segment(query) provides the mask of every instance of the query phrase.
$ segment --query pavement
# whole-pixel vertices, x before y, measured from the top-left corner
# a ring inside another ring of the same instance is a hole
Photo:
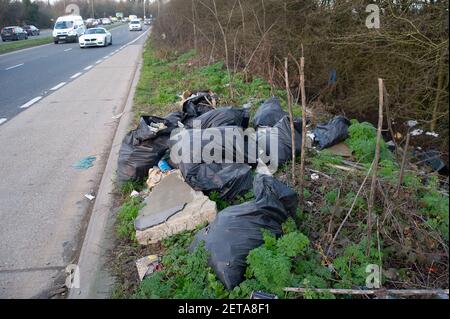
[[[111,55],[123,49],[123,46],[143,34],[147,28],[140,32],[130,32],[125,24],[111,30],[113,42],[112,46],[81,49],[77,43],[71,43],[49,44],[0,55],[0,124],[10,120],[22,111],[40,99],[52,93],[56,90],[70,82]]]
[[[53,298],[65,293],[66,267],[77,262],[95,202],[86,198],[85,193],[97,196],[100,180],[110,178],[103,175],[119,121],[113,117],[122,113],[127,102],[137,67],[141,59],[141,50],[146,37],[131,33],[125,28],[118,28],[112,38],[116,45],[111,48],[89,49],[80,53],[75,45],[49,45],[0,57],[1,72],[0,77],[0,112],[11,117],[0,125],[0,169],[1,173],[0,184],[0,277],[0,298]],[[34,92],[23,101],[37,94],[37,90],[47,89],[63,81],[67,83],[46,94],[28,106],[17,111],[27,87]],[[86,156],[95,156],[94,166],[87,169],[77,169],[72,166]],[[5,78],[4,67],[7,63],[15,63],[23,60],[24,66]],[[66,61],[64,69],[54,61]],[[15,89],[22,82],[23,94]],[[99,57],[114,53],[95,64]],[[75,72],[79,74],[71,79],[67,76]],[[93,66],[86,70],[81,67]]]

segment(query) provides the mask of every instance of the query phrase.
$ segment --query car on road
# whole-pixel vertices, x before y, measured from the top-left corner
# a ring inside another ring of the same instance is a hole
[[[151,25],[152,21],[150,18],[146,18],[145,20],[144,18],[144,24],[147,25]]]
[[[1,33],[2,42],[3,41],[12,40],[10,41],[17,40],[25,39],[29,38],[27,32],[20,27],[16,26],[8,26],[10,27],[6,27],[2,28]]]
[[[112,24],[112,21],[108,18],[102,18],[101,21],[102,25],[108,25]]]
[[[86,28],[92,28],[98,26],[98,24],[99,24],[97,19],[89,18],[85,21],[85,24]]]
[[[129,30],[132,31],[138,30],[136,31],[142,31],[142,25],[140,20],[134,19],[136,20],[131,20],[129,24]]]
[[[79,44],[80,48],[90,47],[97,46],[103,46],[112,45],[112,37],[111,33],[104,28],[100,27],[95,27],[97,28],[91,28],[87,30],[86,31],[79,39]]]
[[[83,20],[81,16],[69,15],[67,16],[63,16],[58,18],[55,23],[52,35],[55,44],[57,44],[61,41],[68,42],[77,42],[79,37],[85,32],[86,28]]]
[[[27,35],[32,36],[38,36],[40,34],[40,30],[36,27],[33,25],[24,25],[23,28],[27,33]]]

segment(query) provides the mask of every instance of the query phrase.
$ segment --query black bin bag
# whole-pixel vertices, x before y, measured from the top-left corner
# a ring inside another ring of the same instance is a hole
[[[267,126],[272,127],[287,114],[281,107],[280,101],[276,97],[272,97],[262,103],[256,112],[253,121],[255,127]]]
[[[315,141],[318,142],[318,149],[322,149],[330,147],[348,138],[348,128],[351,123],[348,119],[342,116],[336,116],[330,120],[327,124],[319,124],[313,131]]]
[[[215,272],[217,276],[227,289],[232,289],[243,281],[246,268],[246,259],[249,251],[263,244],[263,238],[261,229],[266,229],[279,237],[282,233],[282,223],[289,217],[294,217],[298,201],[297,194],[286,185],[278,181],[273,176],[257,174],[254,179],[253,188],[256,199],[239,205],[229,207],[219,212],[215,220],[207,227],[199,231],[196,235],[190,249],[195,249],[201,241],[205,241],[205,247],[209,253],[209,264]]]
[[[213,109],[210,103],[211,103],[214,98],[210,93],[206,92],[201,92],[194,94],[190,97],[184,101],[182,109],[187,116],[189,118],[193,117],[197,117]]]
[[[259,154],[263,152],[265,159],[269,158],[271,163],[275,155],[278,157],[278,166],[292,159],[292,140],[290,124],[288,116],[284,116],[272,127],[259,128],[257,132],[257,138]],[[299,118],[294,118],[295,142],[295,149],[296,155],[299,155],[301,151],[302,135],[302,120]],[[278,144],[278,148],[272,150],[271,143],[271,139],[277,139]]]
[[[223,107],[211,110],[203,114],[196,118],[192,118],[192,120],[186,123],[186,128],[193,128],[193,121],[198,121],[202,124],[196,127],[203,129],[215,127],[230,126],[237,126],[246,129],[249,123],[249,114],[247,109],[240,108],[226,107]]]
[[[137,129],[130,131],[124,138],[119,153],[117,175],[117,180],[120,185],[131,180],[137,180],[148,176],[148,170],[152,167],[156,165],[169,148],[169,143],[170,133],[175,127],[173,122],[163,118],[152,116],[142,116]],[[150,123],[163,123],[168,127],[157,132],[153,132],[149,127]]]
[[[243,195],[252,188],[253,178],[250,165],[240,163],[186,163],[180,162],[179,168],[186,182],[194,189],[209,194],[214,191],[217,191],[220,197],[225,200],[234,200],[238,195]]]

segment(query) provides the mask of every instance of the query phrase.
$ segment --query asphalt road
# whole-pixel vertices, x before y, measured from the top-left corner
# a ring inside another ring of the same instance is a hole
[[[0,77],[0,112],[10,117],[0,125],[0,262],[0,298],[63,298],[64,286],[67,277],[66,266],[78,263],[78,256],[95,200],[85,198],[86,193],[97,197],[99,183],[103,176],[115,132],[126,102],[130,100],[130,91],[135,73],[142,56],[142,47],[149,32],[129,32],[125,26],[113,31],[113,47],[80,49],[75,44],[49,45],[0,57],[2,69]],[[87,157],[96,157],[92,167],[78,170],[74,165]],[[17,107],[39,94],[43,96],[40,100],[28,104],[26,108]],[[25,63],[21,66],[7,71],[15,71],[6,74],[5,64]],[[67,82],[52,91],[47,90],[63,82]]]
[[[141,35],[147,29],[146,25],[143,31],[135,31],[131,32],[127,29],[127,25],[123,25],[111,30],[113,41],[112,46],[80,49],[77,43],[70,43],[50,44],[0,55],[0,125],[12,118],[35,102],[63,86],[102,61],[106,57],[116,53],[126,45]]]
[[[44,38],[52,35],[52,29],[41,29],[40,32],[41,33],[37,36],[29,36],[28,39]],[[0,45],[5,44],[13,42],[11,41],[4,41],[6,42],[0,41]],[[22,41],[28,41],[26,40],[19,40]]]

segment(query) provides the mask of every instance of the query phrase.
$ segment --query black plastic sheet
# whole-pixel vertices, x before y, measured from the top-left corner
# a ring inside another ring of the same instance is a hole
[[[318,143],[318,148],[321,149],[327,148],[347,139],[348,135],[348,128],[350,124],[349,120],[342,116],[337,116],[332,119],[326,124],[320,124],[313,130],[314,138]]]
[[[281,107],[280,101],[276,97],[272,97],[262,103],[256,112],[253,121],[255,127],[267,126],[272,127],[287,114]]]

